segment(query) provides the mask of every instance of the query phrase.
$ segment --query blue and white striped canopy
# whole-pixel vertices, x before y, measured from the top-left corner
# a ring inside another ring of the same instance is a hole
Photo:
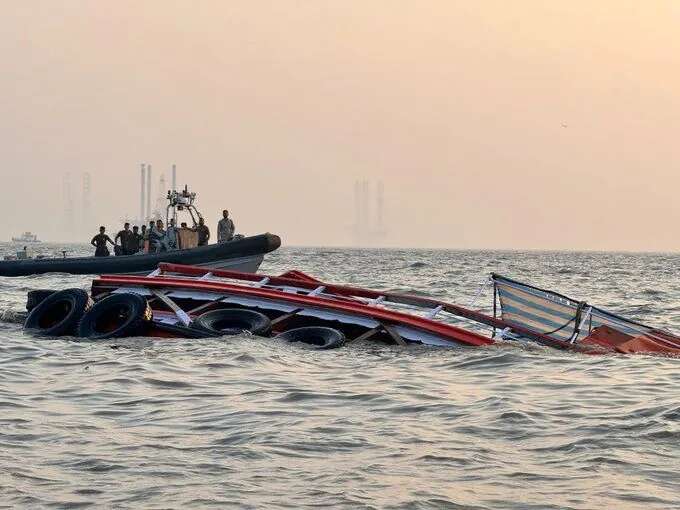
[[[605,325],[624,333],[634,335],[649,333],[653,328],[621,317],[560,294],[528,285],[494,274],[492,278],[497,291],[501,309],[501,318],[508,323],[515,324],[563,341],[575,341],[589,334],[594,328]]]

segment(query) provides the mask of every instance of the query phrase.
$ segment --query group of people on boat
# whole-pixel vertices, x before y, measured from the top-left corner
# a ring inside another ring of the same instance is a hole
[[[188,227],[184,221],[178,228],[175,224],[175,219],[171,218],[166,229],[162,220],[150,221],[148,226],[143,224],[140,229],[136,224],[130,229],[130,223],[126,222],[122,230],[118,232],[113,241],[106,233],[106,228],[101,226],[98,234],[92,238],[91,243],[95,250],[95,256],[109,256],[110,252],[108,248],[109,244],[114,247],[115,255],[133,255],[143,253],[157,253],[195,246],[183,246],[182,240],[187,232],[195,233],[196,239],[196,246],[205,246],[210,242],[211,232],[201,216],[193,227]],[[235,226],[233,221],[229,216],[228,210],[223,210],[223,217],[218,223],[217,229],[218,243],[231,242],[235,236]]]

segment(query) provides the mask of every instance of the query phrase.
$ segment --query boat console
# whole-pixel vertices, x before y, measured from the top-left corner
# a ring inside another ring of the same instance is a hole
[[[187,185],[185,188],[181,191],[173,190],[169,190],[166,197],[169,202],[166,211],[166,224],[168,224],[171,218],[176,221],[178,211],[187,211],[192,219],[193,224],[197,224],[198,220],[203,217],[194,204],[197,196],[195,192],[190,192]]]

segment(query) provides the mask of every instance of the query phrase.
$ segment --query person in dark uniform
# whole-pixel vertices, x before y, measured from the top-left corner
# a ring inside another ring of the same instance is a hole
[[[94,236],[91,241],[92,246],[96,248],[95,252],[95,256],[109,256],[110,253],[107,247],[107,242],[114,246],[115,244],[105,232],[105,227],[101,226],[99,230],[99,234]]]
[[[126,222],[124,225],[124,229],[118,232],[114,239],[114,243],[116,243],[120,240],[120,255],[128,255],[132,254],[131,247],[133,239],[133,233],[130,229],[130,224]]]
[[[147,228],[145,224],[144,223],[141,227],[141,231],[139,235],[140,237],[138,252],[144,252],[145,250],[145,241],[148,241],[148,237]]]
[[[205,225],[203,217],[199,217],[198,225],[194,229],[198,234],[198,246],[203,246],[207,245],[210,238],[210,233],[209,228]]]
[[[139,228],[136,224],[132,229],[132,234],[129,247],[129,254],[136,254],[141,250],[140,246],[142,242],[143,236],[139,232]]]

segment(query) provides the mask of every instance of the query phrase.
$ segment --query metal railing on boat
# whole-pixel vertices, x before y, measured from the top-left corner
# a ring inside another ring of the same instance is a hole
[[[357,288],[323,283],[311,278],[306,279],[259,275],[225,270],[218,270],[164,263],[148,277],[162,279],[165,275],[189,281],[195,280],[234,283],[242,286],[265,289],[343,302],[348,302],[387,309],[418,316],[433,321],[451,325],[464,323],[476,330],[495,330],[497,326],[483,323],[473,318],[462,316],[448,307],[454,306],[430,298],[400,294],[384,293]]]

